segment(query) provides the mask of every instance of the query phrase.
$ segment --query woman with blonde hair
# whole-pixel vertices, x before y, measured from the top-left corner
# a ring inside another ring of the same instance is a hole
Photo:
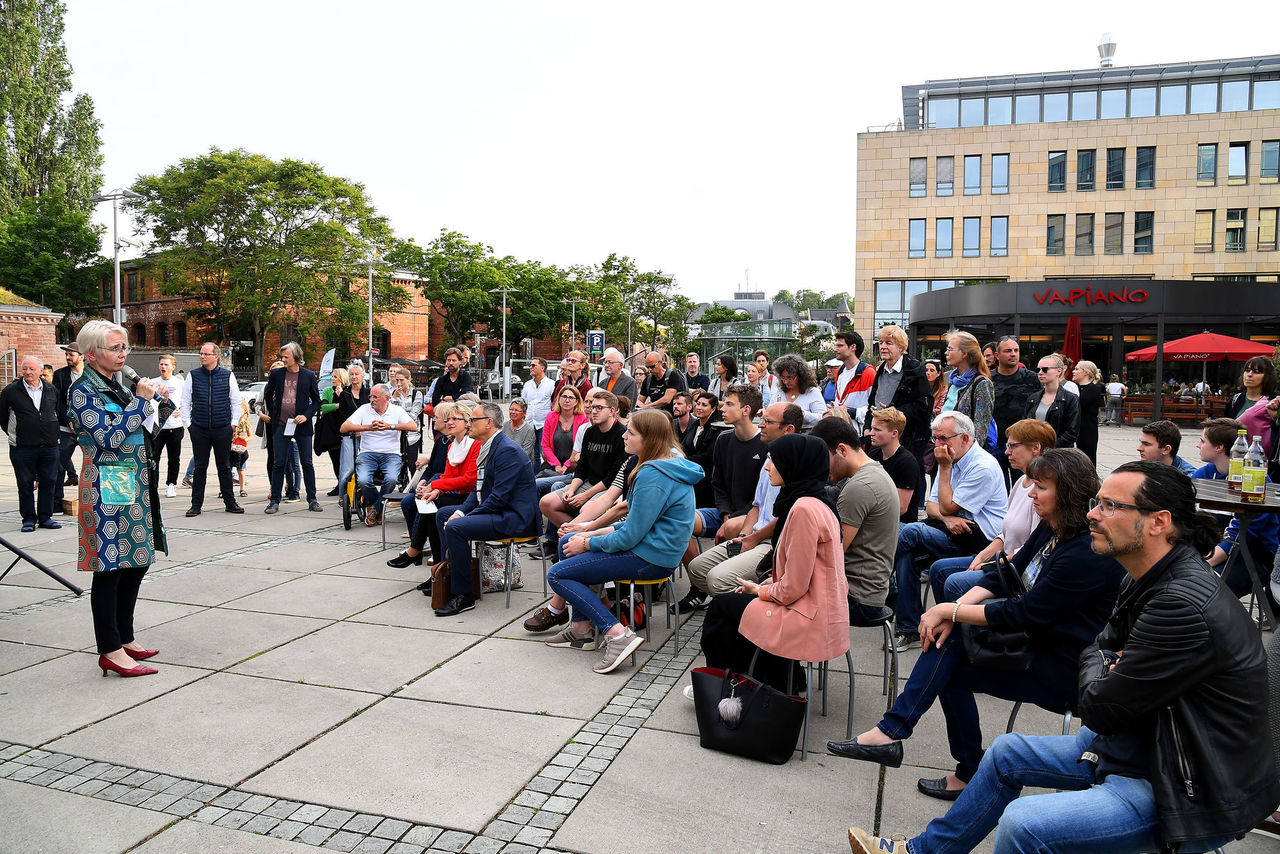
[[[985,449],[990,450],[994,448],[995,430],[993,416],[995,395],[994,384],[990,377],[990,370],[982,354],[981,346],[976,338],[969,333],[958,330],[951,330],[946,335],[946,360],[951,369],[946,376],[948,387],[942,411],[958,411],[970,417],[975,427],[975,442]]]
[[[572,477],[571,459],[575,437],[579,428],[587,422],[582,394],[575,385],[564,385],[554,398],[551,410],[543,424],[541,449],[544,466],[537,479],[538,495],[543,495],[550,491],[558,481],[568,482]]]
[[[1072,373],[1072,378],[1079,388],[1079,430],[1076,443],[1076,447],[1083,451],[1096,465],[1099,434],[1099,414],[1106,400],[1106,393],[1100,370],[1092,361],[1082,360],[1076,364]]]

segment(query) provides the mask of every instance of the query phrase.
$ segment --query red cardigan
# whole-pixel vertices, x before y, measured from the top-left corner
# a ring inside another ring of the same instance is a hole
[[[465,494],[475,489],[477,478],[477,459],[483,443],[479,441],[473,441],[470,449],[461,464],[456,466],[446,461],[446,466],[443,473],[430,482],[431,487],[442,492],[460,493]]]

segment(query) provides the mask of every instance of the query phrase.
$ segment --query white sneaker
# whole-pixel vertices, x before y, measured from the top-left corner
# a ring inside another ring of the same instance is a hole
[[[168,484],[166,488],[166,497],[170,498],[174,498],[177,494],[176,489],[176,485],[172,484]]]
[[[695,698],[694,689],[692,685],[686,685],[683,690],[683,694],[685,698],[693,702]]]

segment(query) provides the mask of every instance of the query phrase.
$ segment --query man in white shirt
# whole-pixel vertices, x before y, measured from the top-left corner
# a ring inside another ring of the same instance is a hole
[[[390,403],[391,393],[387,385],[379,384],[372,386],[369,403],[361,406],[340,426],[341,433],[361,433],[360,449],[355,464],[356,481],[366,508],[365,522],[370,528],[381,523],[382,498],[395,486],[401,469],[400,438],[399,431],[413,431],[416,426],[409,414],[400,407]],[[381,471],[383,478],[381,488],[373,486],[374,471]]]
[[[532,424],[537,433],[539,448],[541,443],[543,425],[550,412],[555,382],[546,374],[547,364],[545,359],[534,357],[531,361],[530,369],[531,379],[525,382],[520,395],[528,404],[527,418]]]
[[[155,450],[157,462],[162,451],[167,452],[166,496],[170,498],[176,497],[176,487],[180,466],[180,456],[182,443],[185,433],[181,412],[185,383],[175,378],[176,357],[167,353],[159,358],[160,377],[151,380],[159,395],[167,392],[168,400],[176,406],[174,412],[164,424],[155,441]]]

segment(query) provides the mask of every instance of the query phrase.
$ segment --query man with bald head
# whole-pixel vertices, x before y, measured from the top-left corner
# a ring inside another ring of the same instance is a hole
[[[57,389],[41,377],[44,361],[34,356],[26,356],[21,362],[21,376],[0,392],[0,427],[7,435],[10,445],[10,456],[15,472],[23,532],[34,532],[36,528],[57,529],[62,525],[52,520],[55,481],[61,478],[59,467],[59,427],[57,407]],[[38,482],[38,493],[32,486]]]

